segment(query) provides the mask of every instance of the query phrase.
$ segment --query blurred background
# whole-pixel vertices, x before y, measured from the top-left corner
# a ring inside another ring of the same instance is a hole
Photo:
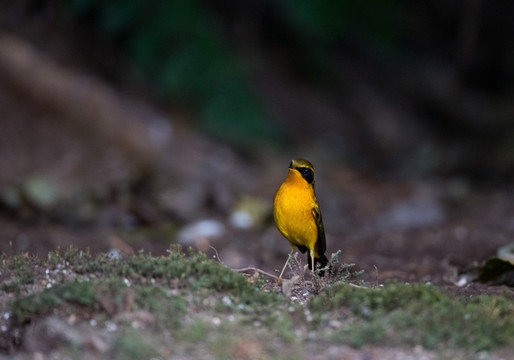
[[[271,211],[273,193],[285,177],[290,159],[302,156],[316,167],[316,189],[325,222],[329,254],[341,250],[340,259],[365,270],[368,279],[392,277],[445,283],[513,240],[514,228],[514,198],[511,184],[514,177],[514,7],[513,1],[366,1],[252,0],[230,1],[180,0],[164,1],[72,0],[61,2],[42,0],[5,0],[0,5],[0,250],[6,254],[35,253],[43,256],[58,246],[88,248],[93,252],[132,253],[143,249],[159,256],[173,243],[195,247],[233,267],[255,265],[272,272],[284,263],[290,247],[274,227]]]

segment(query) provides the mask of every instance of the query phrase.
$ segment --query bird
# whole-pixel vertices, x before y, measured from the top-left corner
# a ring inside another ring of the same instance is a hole
[[[275,193],[273,200],[273,214],[276,226],[281,234],[288,240],[291,246],[291,256],[297,247],[302,254],[308,252],[307,261],[312,273],[317,271],[320,277],[324,275],[324,269],[328,263],[326,255],[326,241],[324,227],[321,213],[314,189],[314,167],[309,161],[299,158],[291,161],[286,178]],[[290,254],[277,280],[280,282],[290,258]]]

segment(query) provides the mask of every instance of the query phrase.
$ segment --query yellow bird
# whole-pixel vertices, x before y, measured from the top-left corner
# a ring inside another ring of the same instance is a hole
[[[314,272],[317,268],[321,277],[324,273],[323,269],[328,263],[325,253],[326,249],[326,241],[321,212],[316,197],[314,189],[314,168],[309,161],[302,159],[295,159],[290,163],[287,177],[275,193],[273,207],[274,220],[279,231],[289,242],[293,253],[296,247],[303,253],[309,251],[307,260],[309,268]],[[290,259],[289,255],[287,260],[279,276],[279,282]]]

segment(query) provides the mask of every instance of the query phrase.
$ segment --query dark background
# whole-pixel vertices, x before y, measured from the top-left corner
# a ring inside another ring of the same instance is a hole
[[[230,266],[258,265],[269,271],[280,267],[290,247],[272,226],[271,199],[293,157],[305,157],[316,167],[317,192],[325,221],[329,254],[341,248],[341,259],[365,270],[368,278],[390,277],[450,283],[461,273],[511,241],[514,230],[512,182],[514,173],[514,3],[510,1],[316,1],[305,0],[255,1],[175,1],[25,0],[0,3],[0,249],[8,254],[26,252],[44,254],[58,246],[72,245],[97,251],[131,252],[144,249],[160,255],[174,241],[217,255]]]

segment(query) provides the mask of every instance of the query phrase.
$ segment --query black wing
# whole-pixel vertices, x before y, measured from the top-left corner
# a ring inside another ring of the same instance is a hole
[[[315,260],[314,269],[320,268],[324,268],[328,265],[328,260],[325,255],[326,249],[326,241],[324,227],[321,212],[318,203],[316,202],[313,208],[312,212],[316,223],[318,235],[317,241],[315,245],[316,251],[317,249],[318,256]],[[311,268],[312,264],[309,258],[309,268],[313,269]],[[323,276],[324,272],[320,270],[319,275]]]
[[[319,255],[319,256],[324,255],[325,255],[326,249],[326,241],[324,227],[321,212],[318,203],[316,202],[312,210],[314,218],[316,223],[318,234],[318,238],[315,246],[317,247],[317,251]]]

